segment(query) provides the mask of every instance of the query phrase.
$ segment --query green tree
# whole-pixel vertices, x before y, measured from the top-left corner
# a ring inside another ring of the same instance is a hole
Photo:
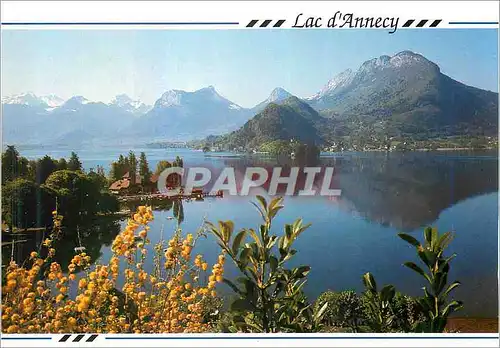
[[[78,155],[74,152],[72,152],[70,158],[68,162],[67,168],[68,170],[77,171],[82,171],[82,164],[79,159]]]
[[[143,180],[143,184],[147,184],[150,183],[151,174],[147,160],[145,152],[141,152],[139,162],[139,174]]]
[[[176,157],[173,163],[172,164],[173,167],[178,167],[182,168],[183,166],[183,161],[181,157],[177,156]]]
[[[68,164],[65,158],[62,158],[58,161],[57,166],[57,170],[64,170],[68,169]]]
[[[131,185],[135,185],[136,184],[137,166],[137,160],[135,155],[131,150],[129,153],[128,160],[128,164],[129,168],[128,169],[130,177],[130,181]]]
[[[37,161],[36,170],[36,183],[40,185],[44,183],[51,174],[57,170],[57,161],[56,161],[47,155]]]
[[[52,194],[58,198],[59,208],[60,214],[64,216],[67,222],[75,219],[81,215],[91,216],[100,211],[109,211],[119,206],[109,201],[110,197],[108,193],[103,192],[103,187],[105,187],[105,179],[96,173],[88,174],[78,171],[63,170],[51,174],[45,183],[44,187],[48,189]],[[105,207],[101,206],[101,202],[105,202]],[[117,200],[113,196],[112,200]]]
[[[2,189],[2,219],[11,227],[28,228],[30,227],[45,226],[51,223],[51,212],[55,206],[55,201],[47,193],[43,188],[41,188],[33,182],[22,178],[19,178],[7,183]]]
[[[37,162],[39,161],[33,159],[28,161],[28,168],[27,179],[32,181],[36,181]]]
[[[97,165],[97,173],[102,176],[104,177],[106,176],[105,171],[103,166],[99,165]]]
[[[110,179],[112,182],[120,180],[123,176],[124,174],[123,169],[119,162],[112,162],[111,165],[111,167],[109,175]]]
[[[25,177],[28,173],[28,160],[25,158],[20,156],[16,148],[12,145],[8,145],[5,151],[2,155],[2,184],[20,177]]]
[[[172,163],[169,162],[165,160],[160,160],[157,164],[155,172],[156,175],[160,175],[165,169],[172,167]]]

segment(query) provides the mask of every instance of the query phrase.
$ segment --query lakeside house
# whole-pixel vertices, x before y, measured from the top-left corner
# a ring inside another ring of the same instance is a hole
[[[124,195],[132,193],[136,193],[140,192],[145,193],[157,193],[158,191],[157,184],[159,176],[156,174],[152,174],[148,182],[146,182],[140,174],[136,174],[135,179],[135,183],[132,183],[130,171],[123,175],[122,179],[116,181],[112,183],[109,187],[110,192],[114,194],[120,195]],[[166,188],[176,188],[181,186],[181,176],[176,173],[172,173],[167,177],[166,184]]]

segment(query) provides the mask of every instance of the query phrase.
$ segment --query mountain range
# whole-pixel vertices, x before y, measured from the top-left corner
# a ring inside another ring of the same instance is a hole
[[[137,141],[172,140],[188,140],[238,131],[246,137],[259,139],[297,137],[322,142],[336,136],[344,136],[362,132],[362,136],[376,132],[383,132],[387,135],[423,135],[498,134],[498,93],[488,91],[465,85],[443,74],[437,64],[414,52],[403,51],[391,56],[382,56],[366,61],[355,71],[348,69],[333,78],[314,95],[300,99],[280,87],[274,89],[266,100],[251,108],[244,108],[222,96],[212,85],[193,92],[178,90],[167,90],[151,107],[124,94],[118,95],[109,103],[89,101],[81,95],[65,100],[54,95],[40,96],[29,93],[2,98],[3,142],[21,144],[56,144],[79,145],[95,141],[124,142],[130,139]]]

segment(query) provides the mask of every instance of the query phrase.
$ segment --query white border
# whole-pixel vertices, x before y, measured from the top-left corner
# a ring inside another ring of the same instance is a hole
[[[339,30],[326,27],[327,20],[339,10],[342,14],[351,13],[360,17],[399,17],[398,31],[407,19],[427,19],[431,21],[435,19],[443,19],[437,28],[498,28],[500,4],[496,1],[373,1],[265,1],[135,1],[1,1],[1,23],[47,22],[51,23],[70,22],[114,23],[189,22],[239,22],[239,25],[133,25],[134,29],[243,29],[253,19],[263,20],[268,19],[274,20],[285,19],[282,29],[291,28],[294,24],[299,13],[303,13],[303,18],[308,16],[321,17],[323,23],[322,30]],[[64,26],[58,25],[36,26],[17,26],[3,25],[1,29],[56,29],[64,28],[83,29],[130,29],[131,25],[120,25]],[[497,24],[479,24],[457,25],[449,22],[497,22]],[[255,27],[251,30],[268,30],[273,28],[268,27],[264,29]]]
[[[1,340],[2,347],[24,347],[28,345],[40,347],[69,347],[73,346],[88,347],[96,346],[101,347],[206,347],[253,347],[257,346],[264,347],[344,347],[348,346],[353,347],[470,347],[474,346],[487,347],[498,347],[499,339],[498,334],[329,334],[322,334],[205,334],[143,334],[115,335],[101,334],[91,343],[84,340],[91,335],[86,333],[84,338],[77,343],[70,341],[78,335],[74,334],[65,342],[58,342],[64,334],[52,335],[2,335],[2,337],[43,337],[52,339],[32,340]],[[109,339],[119,337],[126,338],[128,335],[136,339]]]

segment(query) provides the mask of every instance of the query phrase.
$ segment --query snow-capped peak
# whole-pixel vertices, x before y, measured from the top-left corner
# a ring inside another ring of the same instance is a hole
[[[66,105],[68,103],[70,103],[87,104],[91,102],[83,96],[75,96],[66,101]]]
[[[199,103],[201,104],[214,101],[227,105],[230,109],[240,110],[241,107],[222,96],[216,91],[215,87],[210,85],[210,86],[202,88],[192,92],[189,92],[175,89],[166,91],[155,103],[155,107],[163,108],[164,107],[181,106],[184,104],[194,104]]]
[[[111,102],[112,105],[120,106],[124,106],[132,102],[135,102],[126,94],[118,94],[120,95],[116,95],[114,99]]]
[[[180,106],[182,101],[182,97],[186,92],[181,90],[177,90],[173,89],[175,90],[169,90],[162,94],[162,96],[156,101],[155,106],[159,107]]]
[[[391,57],[389,61],[392,67],[398,67],[408,66],[416,64],[430,64],[434,65],[439,69],[436,64],[431,62],[423,56],[417,53],[410,51],[406,50],[398,53]]]
[[[305,99],[310,100],[318,99],[332,92],[338,88],[348,85],[353,79],[355,75],[351,69],[347,69],[334,77],[330,80],[328,82],[319,92]]]
[[[55,108],[60,106],[64,104],[65,100],[61,98],[54,94],[50,94],[48,95],[39,97],[40,101],[41,100],[51,108]]]
[[[116,96],[115,97],[108,105],[119,107],[127,111],[137,113],[142,113],[147,111],[151,108],[150,107],[139,100],[134,100],[127,95],[125,94],[120,94]]]
[[[278,87],[273,90],[268,98],[267,97],[266,103],[276,102],[281,101],[288,98],[292,96],[292,94],[280,87]]]
[[[12,104],[32,106],[38,106],[52,108],[58,107],[64,103],[63,99],[53,94],[38,97],[33,92],[29,92],[10,96],[6,96],[2,98],[2,104]]]

